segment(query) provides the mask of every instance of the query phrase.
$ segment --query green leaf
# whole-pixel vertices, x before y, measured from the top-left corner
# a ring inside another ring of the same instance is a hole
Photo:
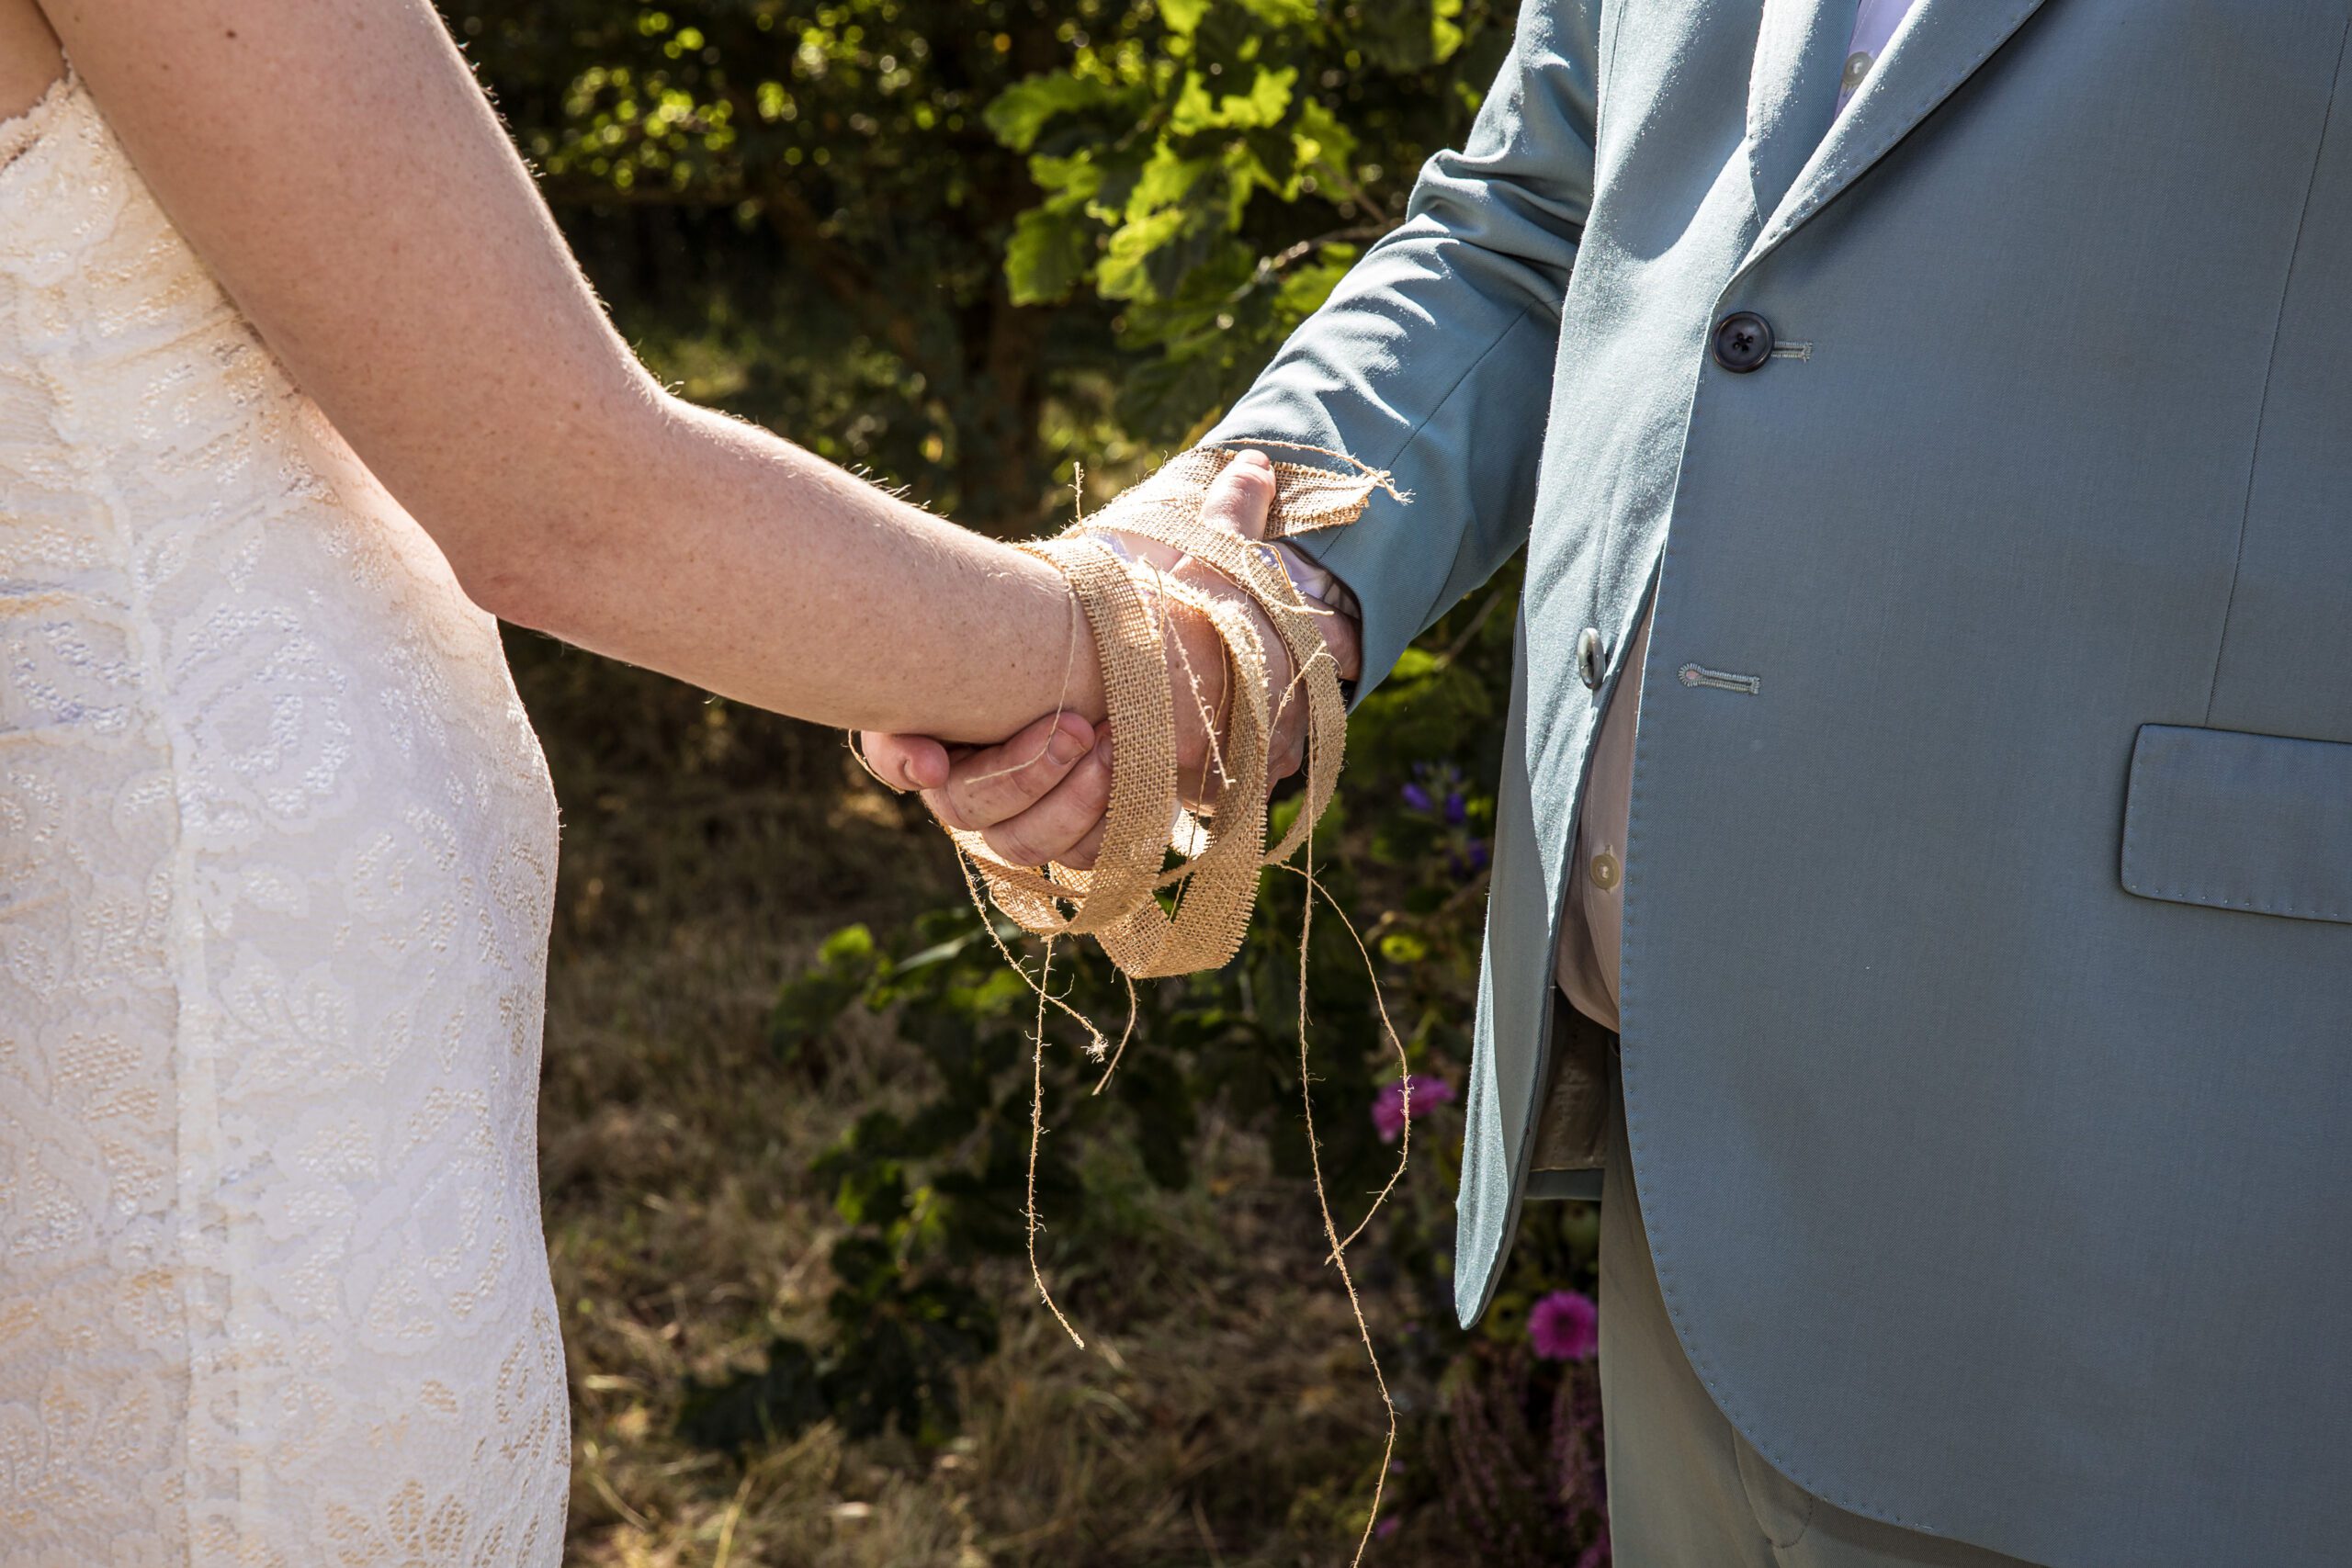
[[[1141,219],[1158,209],[1181,205],[1193,194],[1204,179],[1213,176],[1220,167],[1217,160],[1210,157],[1184,157],[1163,143],[1145,164],[1135,185],[1128,194],[1125,215],[1128,220]]]
[[[1240,0],[1245,8],[1267,27],[1273,28],[1302,27],[1316,21],[1317,13],[1317,0]]]
[[[1096,288],[1106,299],[1133,299],[1151,297],[1155,289],[1146,265],[1153,251],[1178,239],[1187,226],[1188,215],[1181,209],[1164,209],[1125,224],[1113,233],[1095,272]]]
[[[860,923],[835,931],[820,947],[815,965],[782,987],[771,1014],[768,1031],[769,1043],[783,1061],[795,1061],[809,1043],[829,1030],[843,1011],[865,994],[881,964],[870,930]]]
[[[1048,195],[1048,205],[1081,205],[1102,191],[1109,171],[1089,152],[1070,156],[1034,155],[1029,162],[1030,177]]]
[[[887,1224],[901,1217],[908,1208],[908,1193],[902,1169],[897,1161],[884,1161],[846,1173],[836,1192],[835,1206],[842,1218],[852,1224]]]
[[[1095,79],[1082,79],[1065,71],[1027,78],[1007,88],[989,104],[982,118],[1000,142],[1016,152],[1027,152],[1048,123],[1059,116],[1105,105],[1119,96],[1116,86]]]
[[[1159,16],[1170,32],[1180,38],[1189,38],[1197,30],[1209,5],[1209,0],[1159,0],[1158,7]]]
[[[1295,162],[1302,167],[1319,171],[1326,176],[1343,175],[1358,146],[1358,138],[1319,101],[1309,97],[1302,103],[1293,129],[1296,150]],[[1291,192],[1285,199],[1295,198],[1296,192]]]
[[[1291,103],[1299,68],[1295,66],[1260,69],[1247,96],[1238,100],[1229,96],[1225,101],[1231,122],[1238,126],[1272,126],[1279,123]]]
[[[1431,9],[1431,53],[1434,61],[1441,63],[1450,60],[1462,45],[1466,36],[1458,20],[1464,11],[1464,0],[1434,0]]]
[[[1285,332],[1321,307],[1351,266],[1351,260],[1343,259],[1297,268],[1284,278],[1276,292],[1274,302],[1275,320]]]
[[[1295,66],[1258,69],[1247,92],[1237,94],[1211,94],[1207,78],[1199,72],[1188,72],[1168,123],[1170,135],[1190,136],[1218,130],[1247,130],[1278,125],[1289,107],[1299,70]]]
[[[1024,305],[1050,303],[1066,299],[1095,262],[1100,227],[1079,208],[1046,206],[1021,214],[1007,246],[1004,271],[1013,302]]]
[[[1216,104],[1208,89],[1206,77],[1197,71],[1185,73],[1177,99],[1170,111],[1168,129],[1170,134],[1182,136],[1192,135],[1218,125]]]

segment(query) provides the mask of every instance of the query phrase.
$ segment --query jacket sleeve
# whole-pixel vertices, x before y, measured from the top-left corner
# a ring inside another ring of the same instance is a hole
[[[1361,604],[1365,691],[1386,674],[1413,637],[1495,571],[1527,538],[1555,366],[1560,310],[1592,195],[1600,0],[1525,0],[1512,49],[1463,150],[1436,154],[1419,175],[1404,223],[1372,247],[1205,440],[1204,444],[1283,443],[1329,449],[1389,472],[1408,503],[1377,491],[1352,525],[1298,536],[1297,545],[1349,587]]]

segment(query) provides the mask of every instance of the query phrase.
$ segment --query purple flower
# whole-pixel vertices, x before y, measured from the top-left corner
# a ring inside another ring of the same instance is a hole
[[[1381,1520],[1375,1528],[1374,1533],[1376,1538],[1385,1540],[1393,1537],[1401,1527],[1401,1516],[1392,1515]]]
[[[1430,795],[1419,784],[1409,782],[1401,786],[1401,796],[1408,805],[1419,811],[1430,811],[1435,805]]]
[[[1550,1359],[1584,1360],[1597,1350],[1597,1308],[1590,1298],[1577,1291],[1555,1291],[1542,1297],[1530,1311],[1527,1326],[1531,1341],[1538,1356]]]
[[[1410,1086],[1409,1117],[1418,1119],[1438,1105],[1453,1103],[1456,1092],[1445,1079],[1427,1075],[1410,1075],[1408,1078],[1388,1083],[1382,1088],[1373,1108],[1372,1117],[1382,1142],[1394,1144],[1401,1134],[1408,1119],[1406,1090]]]
[[[1444,803],[1444,819],[1450,825],[1459,827],[1466,821],[1466,806],[1463,793],[1458,790],[1449,791]]]
[[[1449,866],[1457,876],[1465,879],[1485,869],[1488,865],[1489,852],[1486,840],[1480,838],[1468,838],[1464,849],[1449,856]]]

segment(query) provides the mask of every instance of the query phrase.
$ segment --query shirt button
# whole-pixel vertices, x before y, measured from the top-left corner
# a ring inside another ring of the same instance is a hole
[[[1771,355],[1774,340],[1771,327],[1760,315],[1744,310],[1725,316],[1714,328],[1711,347],[1715,362],[1725,370],[1742,375],[1760,367]]]
[[[1614,891],[1621,879],[1621,868],[1617,857],[1605,851],[1592,855],[1589,863],[1588,877],[1593,886],[1603,892]]]
[[[1605,671],[1604,648],[1600,633],[1597,628],[1588,626],[1579,633],[1577,648],[1577,661],[1579,676],[1588,689],[1598,690],[1601,684]]]

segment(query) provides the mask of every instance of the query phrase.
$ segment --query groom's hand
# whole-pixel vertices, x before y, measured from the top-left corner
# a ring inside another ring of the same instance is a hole
[[[957,752],[927,737],[868,734],[863,739],[869,764],[886,783],[919,791],[944,824],[980,832],[992,853],[1010,864],[1092,864],[1109,797],[1112,736],[1068,715],[1043,718],[1000,746]],[[1204,616],[1171,604],[1169,618],[1170,678],[1174,687],[1180,792],[1190,806],[1211,806],[1219,788],[1213,736],[1223,731],[1228,671],[1222,644]],[[1271,750],[1269,778],[1277,780],[1296,770],[1303,757],[1306,704],[1286,649],[1252,596],[1220,574],[1155,541],[1122,536],[1148,595],[1163,574],[1208,597],[1238,604],[1252,616],[1268,654],[1268,700],[1279,715]],[[1261,453],[1245,452],[1229,464],[1203,500],[1203,522],[1246,538],[1261,539],[1275,491],[1272,465]],[[1361,666],[1355,623],[1333,612],[1318,621],[1342,679],[1354,679]]]

